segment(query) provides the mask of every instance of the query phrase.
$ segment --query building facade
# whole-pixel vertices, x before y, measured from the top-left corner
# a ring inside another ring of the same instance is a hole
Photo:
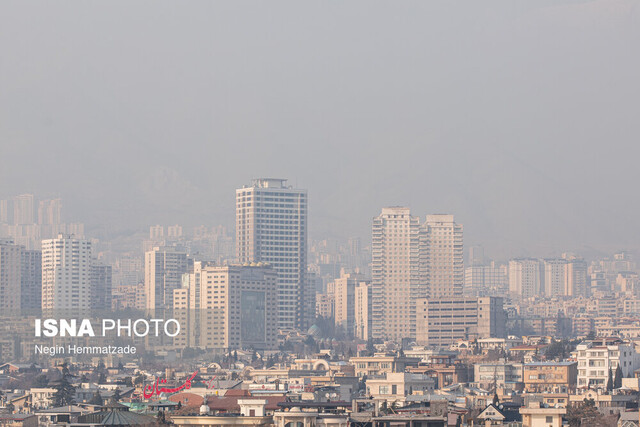
[[[174,347],[179,348],[193,347],[223,352],[231,349],[252,348],[259,350],[270,350],[277,347],[277,291],[278,279],[277,272],[271,267],[259,264],[250,266],[210,266],[202,262],[195,262],[192,273],[184,274],[182,287],[174,291],[174,315],[183,327],[182,331],[174,340]]]
[[[480,298],[462,297],[451,297],[447,298],[422,298],[417,301],[417,344],[433,346],[448,346],[458,341],[482,338],[504,338],[506,334],[506,319],[503,304],[503,299],[499,297],[484,297]]]
[[[90,309],[92,290],[91,274],[92,254],[91,241],[77,238],[71,235],[60,235],[54,239],[47,239],[42,241],[42,309],[49,311]]]
[[[305,294],[305,281],[307,270],[307,191],[288,186],[285,179],[262,178],[254,180],[251,185],[236,190],[236,253],[239,263],[269,263],[278,273],[278,327],[283,330],[298,328],[307,329],[313,321],[313,310],[304,310],[305,304],[309,299]]]

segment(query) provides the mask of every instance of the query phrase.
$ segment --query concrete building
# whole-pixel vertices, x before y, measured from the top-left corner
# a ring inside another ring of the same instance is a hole
[[[370,283],[364,282],[360,282],[355,289],[355,306],[354,310],[355,324],[355,337],[362,340],[368,340],[371,338],[372,324],[372,288]]]
[[[567,261],[563,259],[546,259],[543,261],[544,269],[544,295],[550,297],[562,296],[565,294],[566,286],[565,287],[567,268]]]
[[[591,295],[588,277],[588,267],[586,262],[583,258],[578,258],[573,256],[565,255],[567,262],[566,267],[565,290],[564,295],[576,297],[588,297]]]
[[[304,310],[305,300],[305,281],[307,270],[307,191],[286,185],[286,179],[263,178],[254,180],[251,185],[236,190],[236,255],[240,263],[262,262],[271,264],[278,273],[278,327],[282,330],[298,328],[306,329],[313,323],[313,310]]]
[[[505,390],[516,390],[523,381],[523,365],[518,363],[494,362],[474,364],[474,382],[481,388],[488,390],[492,390],[495,388],[501,388]]]
[[[423,257],[428,287],[428,297],[435,298],[457,296],[462,296],[464,284],[464,261],[463,238],[463,226],[454,222],[454,215],[442,214],[427,215],[425,225],[425,241],[420,249],[425,252]]]
[[[465,281],[464,292],[466,296],[494,296],[505,295],[508,291],[508,268],[504,265],[496,265],[493,261],[488,265],[473,265],[465,269]]]
[[[3,238],[0,242],[0,311],[5,312],[18,312],[21,307],[21,268],[22,247],[13,243],[13,240]]]
[[[340,330],[349,336],[354,336],[356,324],[356,289],[365,278],[358,274],[343,272],[340,278],[334,280],[333,286],[334,300],[334,318],[336,331]]]
[[[435,380],[431,377],[423,374],[415,373],[400,372],[396,373],[386,373],[384,378],[372,378],[366,380],[366,385],[367,395],[372,396],[373,399],[385,399],[390,405],[394,402],[404,402],[407,396],[415,394],[430,394],[434,392],[435,388]]]
[[[91,277],[92,250],[90,241],[76,238],[71,235],[60,234],[56,239],[47,239],[42,241],[42,309],[48,311],[89,309],[91,305],[92,286]]]
[[[511,294],[525,298],[541,295],[542,289],[543,277],[542,272],[542,265],[539,259],[523,258],[518,259],[509,260],[509,290]]]
[[[91,305],[92,309],[99,310],[105,310],[110,311],[112,307],[112,268],[110,265],[100,264],[97,260],[93,260],[91,267],[91,280],[92,286]]]
[[[442,346],[448,346],[458,341],[494,337],[503,339],[506,335],[506,319],[503,304],[503,299],[499,297],[468,298],[462,297],[450,297],[446,298],[431,299],[423,298],[417,300],[417,336],[416,341],[419,345]]]
[[[321,293],[316,295],[316,315],[328,319],[333,319],[334,315],[334,294]]]
[[[562,407],[557,408],[555,407],[545,407],[539,402],[530,402],[528,406],[520,408],[520,413],[522,416],[522,427],[561,427],[563,424],[563,415],[566,414],[566,408]]]
[[[62,207],[62,200],[58,198],[58,199],[47,200],[43,200],[39,202],[38,209],[38,225],[45,225],[49,226],[58,225],[62,223],[61,215]]]
[[[31,250],[23,249],[21,252],[21,290],[20,294],[21,304],[21,308],[23,312],[34,313],[41,309],[42,299],[42,252],[39,250]]]
[[[13,218],[14,225],[30,225],[35,223],[34,218],[34,198],[33,194],[24,194],[13,197],[13,209],[14,213]]]
[[[578,368],[577,387],[582,389],[587,388],[595,389],[600,388],[605,389],[607,385],[609,370],[611,370],[614,374],[618,366],[622,369],[623,377],[629,377],[633,376],[633,372],[640,367],[640,356],[636,351],[634,346],[617,338],[600,338],[596,340],[583,342],[577,346],[576,351],[578,363]]]
[[[232,349],[251,348],[258,350],[271,350],[277,347],[277,294],[278,276],[276,271],[269,266],[258,264],[250,266],[209,266],[201,262],[195,262],[192,273],[184,274],[183,287],[174,290],[174,315],[183,327],[182,331],[174,340],[174,347],[179,348],[194,347],[222,352]]]
[[[416,302],[418,298],[427,297],[426,276],[421,270],[421,244],[424,244],[424,234],[418,217],[411,216],[410,209],[405,207],[388,207],[382,209],[381,215],[373,219],[372,234],[372,337],[400,340],[404,337],[416,337]]]
[[[560,362],[538,362],[525,364],[523,368],[523,380],[525,387],[525,392],[532,393],[540,393],[544,392],[551,393],[567,393],[575,390],[577,382],[577,362],[573,361],[564,361]]]
[[[171,309],[173,306],[173,291],[181,287],[182,281],[182,275],[188,272],[191,262],[186,253],[174,247],[156,247],[145,253],[145,287],[146,309],[151,310]]]

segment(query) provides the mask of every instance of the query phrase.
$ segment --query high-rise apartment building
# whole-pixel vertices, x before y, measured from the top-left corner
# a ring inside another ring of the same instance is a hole
[[[43,225],[58,225],[62,223],[61,218],[62,204],[62,200],[58,198],[58,199],[47,200],[43,200],[39,202],[38,211],[38,224]]]
[[[91,271],[92,255],[91,242],[84,239],[79,239],[72,236],[59,234],[56,239],[47,239],[42,241],[42,309],[47,311],[89,309],[91,301]]]
[[[9,221],[8,200],[4,199],[0,201],[0,224],[7,224],[10,222]]]
[[[23,249],[21,256],[22,261],[21,270],[21,308],[28,313],[34,313],[41,309],[42,301],[42,251],[38,250],[29,250]]]
[[[236,253],[239,263],[269,263],[278,273],[278,325],[279,329],[308,328],[312,322],[314,315],[313,310],[305,310],[305,301],[309,301],[306,291],[305,281],[307,270],[307,190],[295,189],[287,185],[284,179],[263,178],[254,180],[251,185],[236,190]]]
[[[372,324],[372,288],[370,283],[364,282],[359,282],[355,289],[355,305],[354,309],[355,327],[355,337],[362,340],[368,340],[371,338]]]
[[[257,350],[270,350],[277,347],[277,297],[278,275],[273,268],[259,264],[252,266],[210,266],[202,262],[195,262],[191,273],[184,275],[182,288],[174,290],[174,316],[182,326],[182,331],[174,340],[174,345],[178,348],[193,347],[223,352],[233,349],[252,347]]]
[[[567,269],[567,261],[563,259],[546,259],[543,261],[544,275],[544,295],[551,297],[561,296],[565,295],[565,285]]]
[[[15,225],[27,225],[35,223],[34,218],[34,198],[33,194],[23,194],[14,197],[13,202],[14,213],[13,220]]]
[[[461,225],[455,223],[453,215],[427,215],[425,224],[421,224],[418,217],[411,216],[409,208],[402,207],[383,208],[380,216],[374,218],[372,230],[372,334],[373,338],[384,338],[397,340],[416,337],[416,299],[425,297],[434,298],[442,296],[461,296],[464,284],[463,232]]]
[[[425,275],[421,274],[421,243],[423,232],[418,217],[412,216],[408,207],[388,207],[382,209],[381,215],[373,219],[372,236],[372,337],[400,340],[406,337],[415,337],[415,304],[417,299],[427,295]]]
[[[112,266],[99,263],[97,260],[93,260],[91,268],[92,293],[91,298],[91,308],[97,310],[111,310],[112,306]]]
[[[566,269],[565,290],[564,295],[577,297],[579,296],[588,297],[591,295],[588,277],[588,267],[585,260],[574,256],[567,255],[563,257],[567,260]]]
[[[505,295],[508,291],[508,269],[506,265],[496,265],[493,261],[488,265],[473,265],[465,269],[465,283],[464,294],[467,296],[494,296]]]
[[[451,297],[447,298],[423,298],[418,300],[417,305],[418,309],[417,322],[417,345],[449,346],[460,340],[467,340],[481,338],[504,338],[506,334],[506,319],[503,304],[503,299],[499,297],[484,297],[480,298],[458,297]]]
[[[21,305],[21,265],[22,247],[14,244],[12,240],[2,239],[0,242],[0,311],[5,312],[19,312]]]
[[[526,298],[540,295],[542,291],[543,275],[542,263],[538,259],[526,258],[519,259],[514,259],[509,261],[509,290],[512,294]]]
[[[424,256],[428,287],[428,296],[434,298],[456,296],[462,296],[464,284],[464,262],[463,239],[463,229],[462,225],[455,223],[453,215],[435,214],[437,215],[427,215],[425,225],[425,243],[421,248],[426,252]]]
[[[343,272],[340,278],[334,280],[334,311],[335,329],[341,331],[349,336],[353,336],[355,332],[355,316],[356,294],[356,287],[365,279],[357,274]]]
[[[173,305],[173,291],[181,287],[182,281],[182,275],[189,271],[190,264],[190,260],[186,253],[174,247],[154,247],[153,249],[145,253],[145,286],[146,308],[150,310],[172,309]]]

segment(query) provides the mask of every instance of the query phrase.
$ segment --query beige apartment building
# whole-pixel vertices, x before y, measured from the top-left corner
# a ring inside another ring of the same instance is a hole
[[[453,215],[427,215],[425,224],[421,224],[419,218],[411,215],[410,209],[405,207],[388,207],[382,209],[381,215],[373,219],[372,235],[372,337],[390,339],[398,341],[404,338],[416,339],[416,301],[421,298],[437,298],[443,296],[461,296],[464,284],[463,243],[462,226],[455,223]]]
[[[362,340],[369,340],[371,337],[371,327],[372,299],[371,284],[366,282],[360,282],[355,289],[355,309],[354,307],[355,315],[355,337]]]
[[[241,348],[253,348],[257,350],[271,350],[277,347],[277,272],[271,267],[261,264],[237,266],[210,266],[203,262],[195,262],[192,273],[184,274],[181,288],[174,290],[174,316],[181,324],[181,332],[174,340],[174,347],[179,348],[193,347],[221,352]]]
[[[451,297],[434,299],[420,298],[417,303],[418,310],[417,319],[417,334],[416,341],[418,345],[441,346],[448,346],[458,341],[482,338],[504,338],[506,334],[506,321],[502,297],[467,298],[463,297]]]

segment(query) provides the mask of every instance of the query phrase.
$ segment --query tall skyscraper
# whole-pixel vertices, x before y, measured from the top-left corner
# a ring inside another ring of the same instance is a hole
[[[584,259],[569,255],[563,255],[564,258],[567,259],[566,270],[565,291],[564,295],[579,297],[577,296],[589,297],[591,293],[588,278],[588,267],[586,262]]]
[[[334,280],[334,314],[335,328],[350,336],[354,335],[355,331],[355,308],[356,288],[365,278],[357,274],[343,272],[340,278]]]
[[[372,326],[372,297],[371,284],[366,282],[360,282],[355,289],[355,306],[354,310],[355,324],[355,336],[359,339],[364,340],[368,340],[371,338]]]
[[[41,308],[42,302],[42,250],[30,250],[22,249],[21,284],[21,308],[32,313],[37,311]]]
[[[509,290],[511,294],[527,298],[534,296],[540,295],[542,291],[543,275],[542,263],[538,259],[526,258],[514,259],[509,261]]]
[[[421,273],[421,240],[423,240],[423,230],[417,217],[412,216],[408,207],[388,207],[382,209],[381,215],[373,219],[372,239],[372,337],[400,340],[406,337],[415,337],[416,299],[427,296],[426,276]]]
[[[278,273],[278,325],[279,329],[308,328],[315,314],[310,310],[305,310],[305,301],[309,301],[306,291],[305,280],[307,272],[307,190],[295,189],[286,185],[286,179],[263,178],[254,180],[251,185],[236,190],[236,253],[239,263],[269,263]]]
[[[553,297],[565,295],[565,285],[567,269],[567,261],[563,259],[544,259],[544,294],[549,297]]]
[[[12,240],[6,239],[0,239],[0,311],[5,312],[19,312],[21,305],[21,257],[22,247],[14,244]]]
[[[145,253],[145,286],[146,308],[150,310],[172,309],[173,305],[173,291],[181,287],[182,279],[182,275],[189,271],[190,261],[186,253],[178,250],[174,247],[156,247]]]
[[[432,298],[461,296],[464,285],[464,266],[463,233],[462,225],[455,223],[453,215],[427,215],[425,223],[421,224],[418,217],[411,216],[409,208],[402,207],[383,208],[380,216],[374,218],[372,242],[372,337],[398,340],[416,337],[416,299],[421,298]]]
[[[13,201],[14,215],[13,219],[15,225],[21,225],[34,224],[34,198],[33,194],[23,194],[14,197]]]
[[[39,202],[38,211],[38,224],[43,225],[58,225],[62,223],[61,218],[62,204],[62,200],[58,198],[58,199],[47,200],[43,200]]]
[[[9,221],[8,200],[4,199],[6,200],[0,200],[0,224],[7,224],[10,222]]]
[[[426,269],[428,288],[428,297],[435,298],[457,296],[462,296],[464,284],[464,262],[463,239],[463,229],[462,225],[455,223],[453,215],[438,214],[426,216],[425,230],[426,244],[422,246],[426,252],[424,258],[426,265]]]
[[[278,277],[275,269],[259,264],[252,266],[209,266],[202,262],[194,262],[193,272],[183,275],[183,283],[181,288],[174,290],[174,315],[183,327],[183,332],[173,340],[176,348],[193,347],[223,352],[233,349],[252,347],[257,350],[271,350],[277,347],[277,291]]]
[[[42,309],[47,311],[54,310],[75,310],[89,309],[91,301],[91,250],[91,242],[84,239],[79,239],[72,236],[59,234],[56,239],[47,239],[42,241]]]
[[[94,259],[91,268],[92,293],[91,298],[91,308],[97,310],[111,310],[112,290],[112,266],[100,263]]]

